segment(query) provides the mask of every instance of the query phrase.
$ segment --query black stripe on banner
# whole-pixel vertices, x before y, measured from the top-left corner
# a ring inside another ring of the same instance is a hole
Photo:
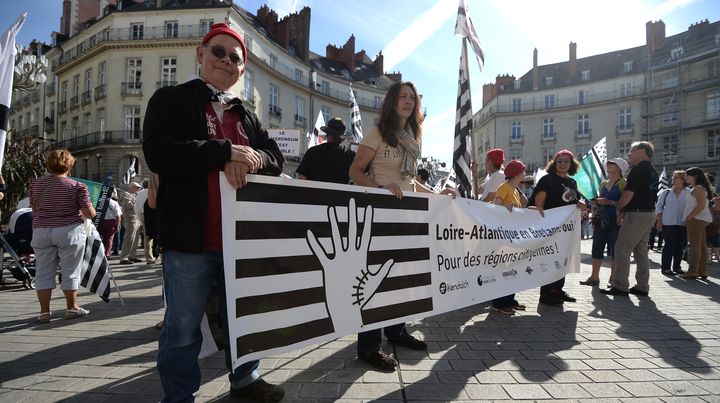
[[[334,329],[330,318],[326,318],[287,327],[245,335],[237,338],[236,342],[237,356],[238,358],[250,353],[281,347],[297,343],[306,340],[332,333]]]
[[[405,302],[361,311],[362,319],[364,324],[370,324],[421,313],[431,311],[433,310],[432,297],[418,300]]]
[[[318,259],[313,255],[299,256],[275,257],[251,259],[236,259],[236,279],[244,278],[286,274],[322,270],[322,267]],[[392,250],[369,252],[367,262],[369,264],[384,264],[388,259],[393,259],[395,263],[429,260],[429,248],[418,248],[414,249]]]
[[[251,182],[237,190],[236,200],[246,202],[264,202],[268,203],[343,206],[347,206],[350,198],[354,198],[357,207],[365,207],[371,204],[374,208],[428,211],[428,199],[408,196],[399,199],[390,194],[376,194],[366,193],[362,191],[354,192],[325,189],[300,187]]]
[[[421,274],[416,274],[397,277],[386,277],[381,283],[375,292],[384,292],[430,285],[431,283],[431,273],[419,273]]]
[[[289,239],[306,238],[307,230],[311,230],[316,237],[331,237],[331,227],[327,221],[323,222],[284,222],[262,221],[236,221],[236,240],[271,239]],[[372,223],[372,236],[396,236],[429,235],[429,225],[426,223]],[[348,234],[348,222],[339,222],[338,227],[341,234]],[[359,237],[363,234],[364,223],[357,223],[357,236]]]
[[[236,317],[239,317],[293,308],[312,304],[325,302],[325,292],[323,287],[311,288],[268,294],[238,298],[236,300]]]

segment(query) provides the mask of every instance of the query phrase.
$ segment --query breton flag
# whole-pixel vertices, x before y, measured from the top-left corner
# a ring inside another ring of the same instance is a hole
[[[236,241],[224,250],[224,258],[235,270],[226,272],[226,283],[231,355],[234,368],[240,358],[249,359],[273,354],[273,349],[301,344],[335,332],[357,333],[357,322],[365,326],[433,311],[428,212],[430,203],[427,198],[406,196],[401,200],[389,194],[368,192],[360,186],[356,192],[334,189],[332,184],[318,184],[312,188],[296,185],[290,180],[280,186],[261,176],[234,192],[234,198],[223,198],[223,216],[229,224],[223,228],[225,240],[229,235]]]
[[[469,76],[468,74],[466,41],[464,37],[461,52],[456,109],[456,118],[454,138],[453,166],[457,179],[457,188],[458,192],[461,197],[472,198],[471,169],[471,156],[470,152],[471,148],[470,142],[472,130],[472,111]]]
[[[661,175],[660,173],[658,184],[658,195],[662,190],[670,188],[670,184],[667,177],[666,169],[664,166]]]
[[[131,180],[135,177],[137,171],[136,170],[138,159],[137,157],[133,157],[133,159],[130,165],[130,166],[124,175],[122,180],[122,184],[129,184]]]
[[[606,144],[606,139],[604,136],[595,146],[583,156],[578,156],[580,158],[580,166],[577,173],[572,177],[577,183],[578,189],[583,196],[589,200],[599,196],[600,186],[601,182],[607,177],[606,172],[607,153]]]
[[[108,261],[106,257],[102,240],[97,230],[94,225],[86,225],[87,237],[83,263],[80,276],[81,280],[80,284],[91,292],[97,294],[104,302],[109,302],[110,286],[111,275]]]
[[[351,127],[352,141],[355,143],[361,143],[363,136],[361,124],[361,120],[359,108],[355,98],[352,88],[351,84],[349,93],[350,101],[351,114],[350,115]]]
[[[321,127],[325,126],[324,117],[322,111],[320,111],[316,120],[312,135],[312,139],[310,143],[310,147],[321,144],[323,141],[321,136],[322,130],[321,132]]]
[[[464,1],[465,0],[460,0],[459,3],[458,13],[455,30],[455,34],[464,36],[471,44],[481,71],[484,66],[484,53],[480,41],[466,7]]]
[[[16,21],[0,38],[0,169],[3,164],[9,114],[12,95],[14,66],[16,53],[15,42],[16,37],[26,18],[27,13],[23,13]]]

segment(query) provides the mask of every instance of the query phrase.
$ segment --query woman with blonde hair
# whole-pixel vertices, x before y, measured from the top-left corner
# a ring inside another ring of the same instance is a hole
[[[87,187],[83,183],[67,178],[74,165],[75,159],[67,149],[57,149],[47,153],[45,162],[50,175],[37,178],[30,183],[30,201],[34,216],[33,221],[33,237],[31,243],[36,255],[36,288],[41,310],[38,319],[41,323],[48,323],[52,317],[50,302],[52,291],[55,287],[55,276],[57,268],[61,269],[62,279],[61,285],[66,301],[65,320],[88,315],[89,311],[78,305],[77,292],[86,241],[86,235],[83,218],[93,218],[96,213],[90,201]]]

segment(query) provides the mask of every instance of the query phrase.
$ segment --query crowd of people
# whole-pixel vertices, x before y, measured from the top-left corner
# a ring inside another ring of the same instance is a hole
[[[202,380],[198,358],[202,343],[201,324],[212,290],[220,292],[221,318],[226,323],[222,248],[219,173],[223,170],[229,184],[238,189],[247,184],[247,174],[280,176],[285,161],[276,143],[269,136],[256,115],[230,89],[246,70],[247,54],[242,37],[225,23],[214,24],[195,50],[201,74],[184,83],[159,89],[148,102],[144,124],[143,152],[149,168],[156,173],[148,186],[133,182],[120,198],[115,193],[100,228],[108,255],[121,223],[124,228],[120,264],[136,263],[140,223],[144,223],[145,261],[155,263],[158,243],[163,247],[163,289],[166,308],[160,336],[157,367],[167,402],[191,401]],[[592,224],[592,275],[580,284],[599,286],[600,270],[605,256],[612,257],[609,285],[601,292],[612,295],[649,295],[648,237],[652,227],[664,234],[662,269],[664,274],[679,273],[683,250],[689,250],[689,270],[681,275],[688,279],[707,278],[706,232],[714,227],[712,248],[717,256],[718,199],[704,172],[699,167],[673,173],[673,187],[657,194],[658,173],[650,162],[654,150],[651,142],[634,142],[628,157],[607,160],[608,178],[601,184],[598,196],[586,201],[573,177],[580,165],[571,150],[560,150],[544,169],[548,173],[535,182],[521,160],[506,161],[503,149],[488,150],[484,163],[487,175],[476,190],[479,201],[505,206],[511,213],[518,208],[534,209],[541,218],[546,210],[571,205],[586,212]],[[422,101],[413,82],[399,81],[390,87],[380,109],[379,121],[366,132],[356,152],[341,145],[347,127],[341,118],[332,118],[324,128],[328,142],[309,149],[297,169],[297,179],[356,185],[383,189],[400,199],[409,192],[436,193],[427,183],[430,173],[417,167],[422,137]],[[46,163],[51,174],[32,181],[29,202],[34,213],[32,246],[37,256],[37,293],[40,306],[39,322],[51,321],[50,299],[58,266],[62,272],[62,287],[66,301],[65,318],[70,319],[90,313],[77,303],[77,290],[85,237],[82,219],[96,216],[85,185],[67,177],[75,161],[67,149],[49,152]],[[426,343],[409,333],[404,322],[358,334],[357,358],[381,371],[394,371],[399,362],[381,349],[383,332],[390,343],[411,349],[426,350]],[[278,402],[285,395],[282,388],[263,381],[258,372],[259,361],[250,361],[232,370],[227,348],[231,397]],[[554,305],[577,301],[564,290],[565,278],[540,286],[539,303]],[[527,308],[513,294],[492,300],[492,310],[507,316]],[[637,262],[636,286],[628,286],[631,253]],[[446,188],[439,193],[455,197],[455,190]],[[479,165],[473,163],[474,175]]]

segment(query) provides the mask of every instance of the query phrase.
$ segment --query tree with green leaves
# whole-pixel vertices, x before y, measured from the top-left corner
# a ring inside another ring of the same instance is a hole
[[[31,180],[47,174],[44,164],[44,139],[25,135],[18,135],[13,129],[7,133],[2,171],[2,175],[6,184],[6,191],[4,197],[0,202],[1,222],[5,225],[21,199],[28,197]]]

